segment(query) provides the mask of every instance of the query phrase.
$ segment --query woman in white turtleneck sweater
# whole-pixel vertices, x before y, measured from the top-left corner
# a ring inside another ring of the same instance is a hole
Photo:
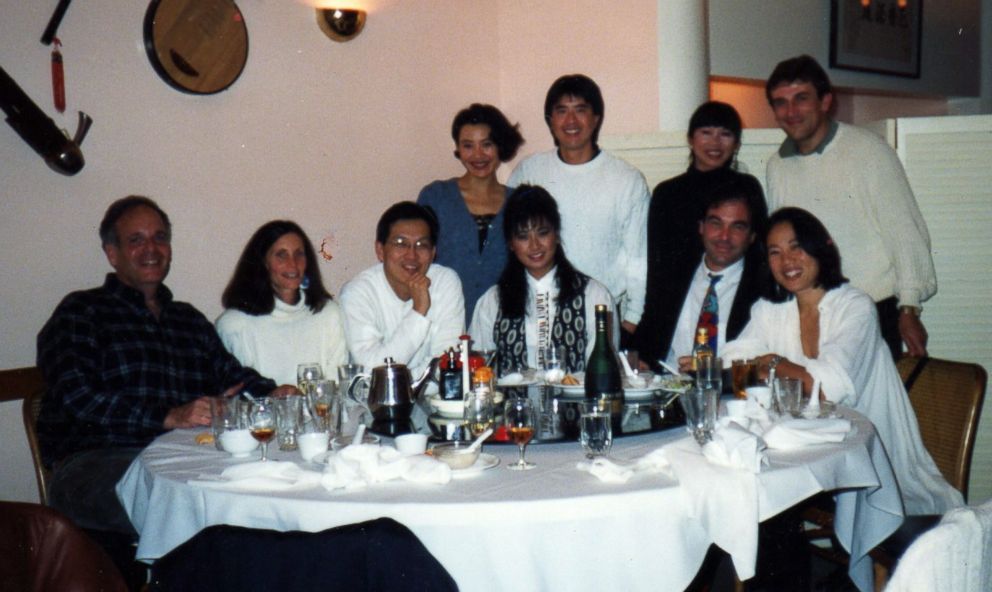
[[[337,366],[347,362],[347,352],[340,309],[323,286],[315,252],[306,234],[294,221],[270,221],[258,229],[249,241],[222,296],[222,302],[226,310],[217,320],[216,327],[225,346],[243,364],[251,367],[280,384],[295,384],[297,364],[319,361],[327,376],[333,376]]]

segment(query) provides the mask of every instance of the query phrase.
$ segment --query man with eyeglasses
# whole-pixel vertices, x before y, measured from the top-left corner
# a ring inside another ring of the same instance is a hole
[[[340,300],[344,314],[346,340],[352,360],[369,368],[382,365],[386,356],[408,366],[415,377],[422,372],[432,358],[457,343],[464,330],[464,301],[460,280],[454,271],[439,265],[432,265],[436,251],[438,221],[431,210],[408,200],[393,205],[384,212],[377,225],[375,251],[380,263],[358,274],[341,289]]]

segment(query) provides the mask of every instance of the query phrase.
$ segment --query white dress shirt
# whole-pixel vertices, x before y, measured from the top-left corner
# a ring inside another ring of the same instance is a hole
[[[386,357],[392,357],[395,362],[407,365],[415,379],[424,370],[431,359],[450,347],[457,345],[464,330],[464,300],[460,281],[455,271],[434,263],[428,268],[427,277],[432,281],[429,289],[431,304],[426,317],[413,310],[413,300],[402,301],[390,286],[381,263],[358,274],[342,288],[340,298],[345,320],[345,332],[348,348],[353,361],[370,369],[383,364]]]
[[[677,366],[679,357],[691,355],[693,347],[700,311],[711,281],[710,275],[721,275],[721,279],[715,285],[719,308],[717,328],[717,356],[722,355],[729,316],[744,269],[744,258],[718,272],[710,271],[706,265],[705,254],[694,275],[682,307],[666,360],[670,365]]]

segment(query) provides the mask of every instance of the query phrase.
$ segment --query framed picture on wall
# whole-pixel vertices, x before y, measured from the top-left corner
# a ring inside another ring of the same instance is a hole
[[[830,67],[916,78],[920,76],[922,21],[922,0],[831,0]]]

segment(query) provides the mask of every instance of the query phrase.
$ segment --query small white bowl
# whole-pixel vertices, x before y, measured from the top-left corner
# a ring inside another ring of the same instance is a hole
[[[311,432],[297,435],[298,449],[304,461],[308,462],[318,455],[327,451],[329,444],[329,434],[326,432]]]
[[[436,445],[432,449],[432,454],[434,458],[448,464],[452,470],[464,469],[473,465],[479,457],[481,446],[470,451],[470,443],[466,442],[448,442]]]
[[[227,430],[221,433],[220,437],[220,441],[222,448],[236,458],[245,458],[250,456],[250,453],[258,447],[259,443],[251,434],[250,430],[246,429],[239,429],[237,430]]]
[[[404,456],[411,456],[425,453],[427,444],[427,435],[423,434],[412,433],[396,436],[394,439],[394,444],[397,450]]]

